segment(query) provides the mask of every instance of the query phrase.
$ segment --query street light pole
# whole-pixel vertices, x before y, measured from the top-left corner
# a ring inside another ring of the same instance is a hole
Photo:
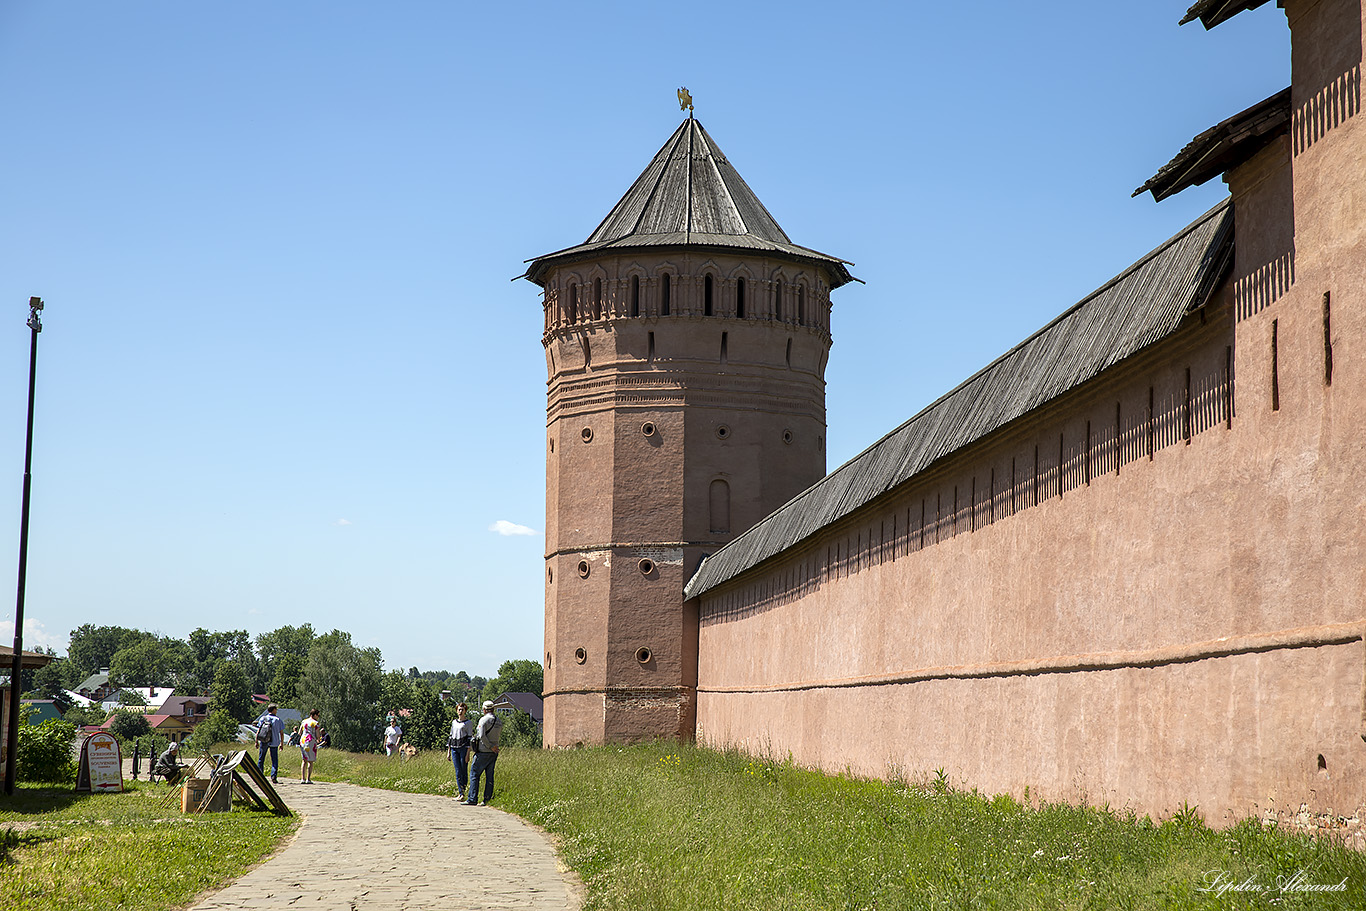
[[[21,512],[21,523],[14,637],[14,651],[10,680],[10,696],[6,750],[4,792],[7,797],[14,793],[16,781],[20,690],[22,665],[23,619],[26,578],[27,549],[30,503],[32,446],[36,376],[36,362],[38,335],[42,329],[40,314],[45,305],[39,297],[31,297],[29,303],[31,312],[27,324],[31,330],[31,336],[26,445]]]

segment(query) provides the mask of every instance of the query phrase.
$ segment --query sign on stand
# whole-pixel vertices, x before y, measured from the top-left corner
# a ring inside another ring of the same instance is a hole
[[[117,738],[106,732],[97,732],[86,737],[81,746],[77,781],[75,790],[95,793],[123,791],[123,776],[121,750]]]

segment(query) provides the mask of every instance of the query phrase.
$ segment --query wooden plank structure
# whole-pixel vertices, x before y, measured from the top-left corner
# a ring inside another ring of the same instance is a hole
[[[210,805],[213,797],[221,789],[231,787],[237,795],[246,800],[258,809],[271,811],[279,815],[291,815],[291,811],[248,752],[244,750],[236,753],[229,759],[220,763],[211,775],[211,785],[201,805],[200,812]]]

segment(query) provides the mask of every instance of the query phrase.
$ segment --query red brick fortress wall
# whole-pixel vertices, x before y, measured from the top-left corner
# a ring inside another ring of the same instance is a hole
[[[1234,271],[1216,298],[1166,339],[920,474],[832,526],[699,598],[698,738],[874,776],[944,769],[957,784],[1053,799],[1086,799],[1158,814],[1195,803],[1212,823],[1250,814],[1292,820],[1302,811],[1351,815],[1366,804],[1366,529],[1366,139],[1360,120],[1362,13],[1358,0],[1287,0],[1293,48],[1292,132],[1227,174],[1237,223]]]

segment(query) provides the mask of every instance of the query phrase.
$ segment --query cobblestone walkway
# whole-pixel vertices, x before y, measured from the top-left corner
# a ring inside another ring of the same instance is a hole
[[[201,900],[193,911],[224,911],[242,909],[281,909],[317,911],[426,911],[481,911],[485,909],[534,909],[538,911],[578,911],[581,891],[577,879],[559,863],[549,838],[512,815],[493,808],[466,806],[447,797],[411,794],[324,782],[307,785],[282,778],[279,789],[288,806],[303,818],[297,833],[277,855],[223,889]]]

